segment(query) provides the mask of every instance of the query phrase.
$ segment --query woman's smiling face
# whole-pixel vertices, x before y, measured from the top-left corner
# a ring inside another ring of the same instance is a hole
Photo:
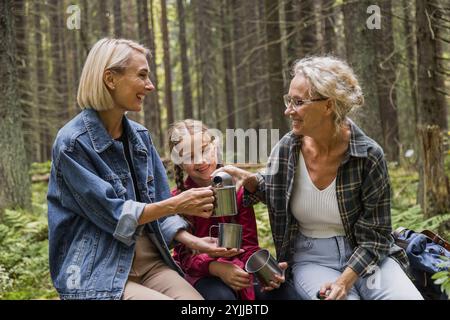
[[[133,111],[138,112],[142,110],[144,99],[146,95],[155,89],[149,78],[149,67],[145,55],[134,50],[129,59],[128,64],[123,73],[113,72],[114,81],[113,88],[110,88],[111,95],[116,106],[124,111]]]
[[[285,115],[291,119],[292,123],[292,130],[295,135],[308,135],[313,130],[319,129],[324,119],[323,117],[327,100],[321,101],[308,102],[301,106],[296,110],[291,106],[285,110]],[[302,74],[297,74],[291,81],[288,95],[293,98],[303,100],[309,100],[317,97],[310,97],[310,85],[306,78]]]

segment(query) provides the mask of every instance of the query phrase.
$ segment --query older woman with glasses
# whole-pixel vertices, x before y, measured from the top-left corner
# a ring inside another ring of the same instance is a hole
[[[288,94],[284,96],[285,114],[292,120],[292,130],[281,139],[272,152],[265,172],[255,174],[230,166],[219,169],[232,174],[245,188],[245,197],[249,205],[262,200],[268,207],[275,247],[279,261],[287,261],[290,266],[289,271],[299,295],[306,299],[423,299],[404,271],[409,263],[404,251],[394,244],[391,234],[390,185],[387,167],[382,148],[346,116],[351,110],[363,105],[363,94],[352,69],[343,61],[330,57],[311,57],[299,60],[294,64],[293,75]]]

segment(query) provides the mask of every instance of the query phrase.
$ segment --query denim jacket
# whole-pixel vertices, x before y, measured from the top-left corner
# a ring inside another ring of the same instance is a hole
[[[168,245],[179,230],[187,227],[187,223],[180,217],[176,215],[169,216],[138,227],[138,220],[146,203],[157,202],[171,197],[165,169],[153,144],[146,128],[124,117],[124,125],[127,133],[132,161],[136,176],[138,191],[134,187],[122,142],[113,140],[104,127],[96,111],[92,109],[86,109],[65,125],[58,133],[53,147],[51,173],[47,198],[48,202],[49,244],[49,262],[52,281],[62,299],[121,299],[133,260],[135,247],[135,236],[144,229],[159,250],[164,261],[172,268],[182,275],[181,271],[170,255]],[[141,202],[136,201],[136,191],[140,196]]]

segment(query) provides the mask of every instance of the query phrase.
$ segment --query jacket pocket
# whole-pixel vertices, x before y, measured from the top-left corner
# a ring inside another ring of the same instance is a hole
[[[105,177],[105,180],[109,182],[112,186],[118,198],[125,199],[126,189],[123,184],[120,178],[116,175],[110,175],[112,176]]]

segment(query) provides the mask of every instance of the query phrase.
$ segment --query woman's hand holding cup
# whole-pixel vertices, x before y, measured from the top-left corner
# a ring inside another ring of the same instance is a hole
[[[214,206],[214,192],[211,187],[204,187],[200,188],[193,188],[185,191],[181,193],[174,197],[177,201],[176,209],[175,211],[187,215],[197,216],[205,218],[209,218],[213,212]]]

